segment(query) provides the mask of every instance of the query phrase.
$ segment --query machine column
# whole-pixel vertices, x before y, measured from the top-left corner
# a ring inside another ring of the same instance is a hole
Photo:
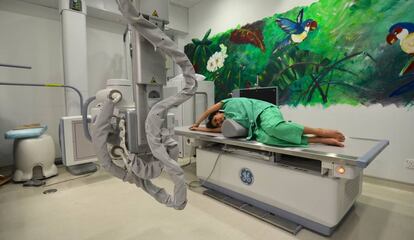
[[[86,1],[80,0],[59,0],[59,11],[61,16],[62,32],[63,65],[64,69],[64,84],[72,86],[79,89],[85,99],[88,99],[88,83],[87,60],[87,50],[86,27]],[[66,112],[66,116],[80,115],[79,97],[71,90],[65,92]]]

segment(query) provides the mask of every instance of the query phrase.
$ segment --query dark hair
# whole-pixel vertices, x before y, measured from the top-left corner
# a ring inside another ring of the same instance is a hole
[[[212,113],[208,116],[208,122],[206,123],[206,127],[209,128],[216,128],[213,124],[213,119],[216,114],[220,112],[218,111],[216,111]]]

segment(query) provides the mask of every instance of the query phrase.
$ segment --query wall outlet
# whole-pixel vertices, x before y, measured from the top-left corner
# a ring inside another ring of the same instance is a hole
[[[406,168],[410,169],[414,169],[414,159],[406,159],[405,164]]]

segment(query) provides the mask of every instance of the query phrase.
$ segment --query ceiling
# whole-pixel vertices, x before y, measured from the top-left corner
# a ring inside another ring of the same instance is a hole
[[[203,0],[170,0],[171,2],[171,3],[181,6],[188,8],[190,8],[202,1]]]
[[[178,5],[183,7],[190,8],[202,1],[203,0],[170,0],[171,3]],[[40,5],[54,8],[58,8],[58,1],[56,0],[24,0],[22,1],[31,2]]]
[[[37,5],[46,6],[44,7],[56,8],[57,10],[58,6],[58,1],[56,0],[23,0],[23,1],[32,3]]]

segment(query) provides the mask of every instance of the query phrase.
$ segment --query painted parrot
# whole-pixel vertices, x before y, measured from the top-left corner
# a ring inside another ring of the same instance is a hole
[[[402,51],[414,57],[414,23],[402,22],[394,24],[395,25],[390,26],[389,33],[386,39],[389,44],[391,45],[395,43],[395,42],[399,40]],[[402,70],[400,74],[400,76],[412,71],[414,71],[414,59],[411,59]]]
[[[390,27],[388,35],[386,39],[390,46],[399,40],[402,51],[414,57],[414,23],[405,22],[397,23]],[[393,91],[390,95],[390,97],[395,97],[399,96],[408,92],[412,92],[414,89],[414,81],[411,81]],[[414,58],[412,58],[405,66],[400,73],[400,76],[404,75],[406,77],[414,79]]]
[[[304,9],[301,9],[296,19],[296,22],[286,18],[276,18],[276,22],[282,30],[286,32],[289,35],[285,39],[277,44],[273,53],[275,53],[280,50],[288,46],[293,43],[299,44],[307,38],[309,32],[315,30],[317,27],[317,22],[311,19],[303,20]]]

